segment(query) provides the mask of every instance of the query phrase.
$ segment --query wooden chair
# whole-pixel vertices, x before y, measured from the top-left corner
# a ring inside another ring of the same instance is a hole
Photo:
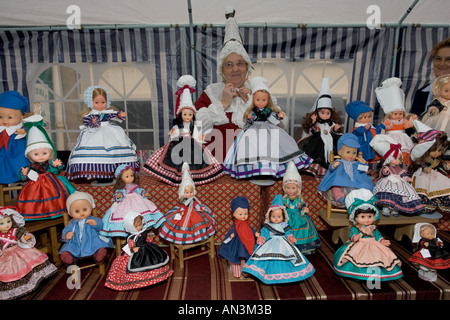
[[[80,266],[78,267],[81,269],[83,269],[99,266],[99,271],[100,275],[102,275],[106,274],[106,267],[105,262],[101,262],[99,263],[93,263]],[[69,224],[70,220],[69,214],[66,211],[63,215],[64,222],[64,226],[66,226]],[[97,210],[95,207],[92,212],[92,216],[97,217],[98,215]],[[85,257],[78,259],[81,260],[82,260],[86,258],[92,258],[92,256],[87,256],[89,257]]]
[[[212,236],[207,239],[203,241],[190,244],[178,244],[170,243],[170,247],[171,257],[174,260],[178,258],[179,262],[180,269],[184,269],[184,261],[197,257],[202,255],[209,254],[211,259],[215,257],[215,249],[214,236]],[[185,251],[196,247],[201,247],[202,252],[197,253],[188,255]]]

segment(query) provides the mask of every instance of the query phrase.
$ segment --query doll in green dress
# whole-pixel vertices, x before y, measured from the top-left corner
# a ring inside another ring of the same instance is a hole
[[[289,224],[292,230],[295,240],[295,244],[300,251],[305,255],[309,255],[315,253],[315,250],[320,247],[321,241],[312,219],[307,215],[310,211],[301,194],[302,183],[302,179],[293,161],[288,163],[286,172],[283,179],[283,192],[284,190],[283,202],[286,207],[287,213],[289,217]]]

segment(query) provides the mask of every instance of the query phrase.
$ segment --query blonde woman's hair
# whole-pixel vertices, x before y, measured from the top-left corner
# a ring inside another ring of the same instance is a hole
[[[266,107],[270,108],[272,111],[278,113],[283,111],[273,102],[270,92],[269,92],[266,90],[258,90],[254,92],[252,92],[252,102],[250,106],[247,109],[244,114],[243,121],[246,122],[248,118],[247,119],[248,116],[252,111],[255,106],[253,101],[253,97],[256,92],[264,92],[268,94],[268,103]]]

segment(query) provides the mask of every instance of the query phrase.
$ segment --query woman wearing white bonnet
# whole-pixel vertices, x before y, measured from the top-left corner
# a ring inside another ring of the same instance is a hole
[[[222,78],[221,82],[210,84],[195,102],[195,106],[198,111],[196,115],[197,121],[201,121],[204,133],[207,134],[213,129],[217,129],[222,135],[218,137],[214,132],[213,136],[221,141],[215,141],[214,148],[210,148],[211,152],[215,155],[219,162],[222,162],[230,145],[233,140],[227,141],[227,130],[232,134],[238,129],[244,127],[245,123],[243,119],[244,112],[249,106],[251,102],[251,91],[250,86],[247,81],[251,73],[252,63],[249,56],[244,47],[239,31],[237,23],[234,17],[235,12],[232,6],[227,6],[225,15],[226,19],[224,43],[217,61],[217,74],[219,79]],[[234,140],[235,134],[229,137]]]

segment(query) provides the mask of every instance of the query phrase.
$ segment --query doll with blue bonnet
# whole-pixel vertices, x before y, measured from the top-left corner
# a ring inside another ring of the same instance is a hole
[[[65,176],[58,175],[60,171],[64,169],[64,165],[60,159],[56,158],[57,154],[53,143],[46,132],[43,118],[39,115],[34,115],[24,119],[24,125],[27,129],[27,142],[25,153],[31,164],[20,169],[20,179],[26,182],[18,196],[17,205],[18,210],[24,217],[26,221],[35,220],[53,219],[61,217],[66,210],[66,200],[76,189]]]
[[[377,199],[369,190],[363,189],[357,189],[352,191],[346,196],[345,201],[349,218],[353,225],[350,229],[350,240],[345,243],[335,252],[333,260],[334,270],[339,276],[360,280],[374,279],[380,281],[386,281],[395,280],[403,277],[403,273],[401,269],[401,260],[389,249],[390,241],[384,238],[376,227],[375,222],[379,219],[380,215],[379,211],[375,203]]]
[[[123,223],[123,218],[126,213],[131,210],[135,210],[141,214],[143,218],[143,226],[147,228],[159,228],[165,220],[164,216],[153,202],[148,199],[149,195],[140,185],[140,178],[135,169],[131,166],[123,164],[117,167],[115,174],[116,181],[113,190],[113,203],[102,218],[103,224],[100,234],[109,237],[126,237],[128,233],[124,228]]]
[[[309,255],[315,253],[316,249],[320,247],[321,241],[318,233],[312,220],[309,216],[310,211],[302,195],[302,178],[293,162],[290,162],[283,178],[283,192],[284,190],[283,202],[286,208],[289,226],[291,227],[292,233],[295,240],[294,243],[304,255]]]
[[[360,147],[357,137],[351,133],[345,133],[338,141],[337,147],[340,158],[331,163],[328,170],[318,186],[319,193],[326,199],[332,202],[333,205],[340,207],[344,207],[344,200],[347,193],[354,189],[366,189],[372,192],[374,184],[367,174],[368,167],[364,159],[358,157],[358,150]]]
[[[7,300],[16,299],[31,292],[37,288],[41,281],[57,273],[58,269],[48,259],[46,254],[34,247],[36,243],[35,236],[27,231],[23,217],[17,212],[15,207],[11,206],[0,207],[0,300]]]
[[[314,273],[315,269],[311,263],[304,257],[300,251],[294,244],[295,240],[288,222],[289,219],[281,195],[276,195],[266,215],[265,223],[257,240],[257,246],[250,257],[245,264],[242,270],[242,274],[250,274],[266,284],[276,284],[297,282],[311,277]]]
[[[68,213],[72,218],[67,226],[62,231],[62,238],[63,244],[59,252],[61,260],[66,264],[70,265],[80,258],[92,256],[97,264],[102,262],[106,256],[107,252],[107,248],[113,248],[114,246],[111,239],[99,235],[99,231],[101,230],[103,223],[101,219],[91,215],[96,203],[93,198],[89,193],[76,191],[69,196],[66,203]]]
[[[234,220],[232,225],[225,236],[223,241],[219,248],[218,255],[227,260],[235,278],[240,278],[242,273],[242,267],[245,262],[250,256],[252,254],[256,244],[256,237],[259,237],[260,233],[255,231],[255,230],[250,224],[248,219],[249,217],[250,206],[247,198],[243,196],[239,196],[232,199],[231,204],[231,213]]]
[[[140,166],[136,152],[136,146],[118,123],[126,119],[127,113],[122,111],[117,111],[111,107],[111,98],[109,93],[104,87],[96,86],[90,86],[85,90],[84,97],[84,101],[88,107],[82,117],[82,121],[81,132],[77,140],[76,144],[69,157],[68,165],[66,175],[70,180],[83,179],[113,180],[116,168],[121,164],[126,164],[138,170]]]
[[[24,128],[22,120],[29,107],[29,100],[16,91],[7,91],[0,94],[0,180],[0,184],[8,184],[16,182],[20,180],[20,169],[30,164],[29,160],[25,157],[26,141],[26,131]]]

